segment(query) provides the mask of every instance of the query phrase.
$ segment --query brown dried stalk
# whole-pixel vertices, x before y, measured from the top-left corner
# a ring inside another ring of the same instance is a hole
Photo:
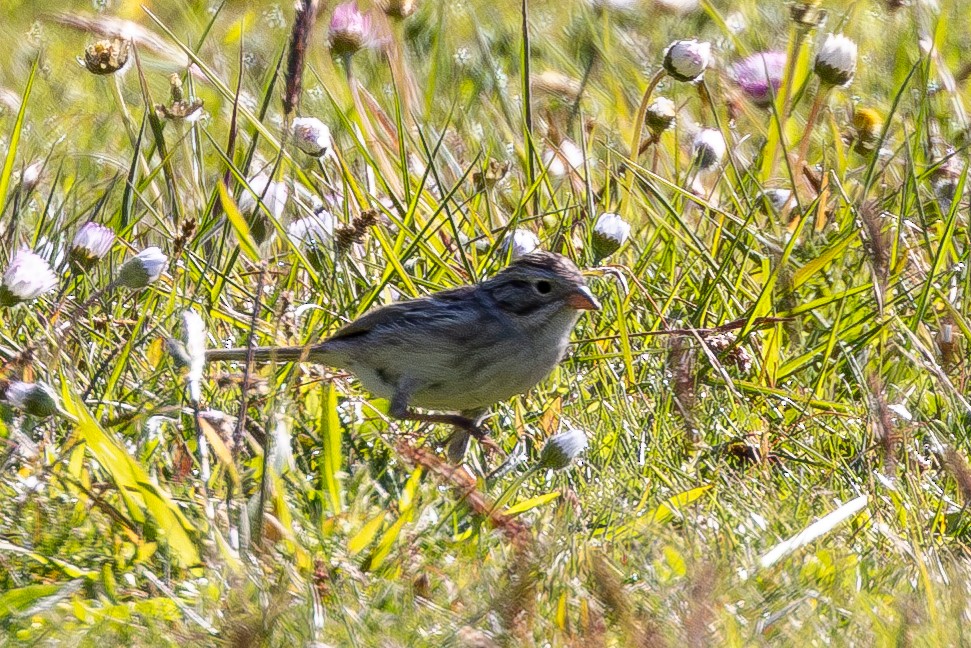
[[[320,0],[298,0],[293,25],[290,36],[285,77],[285,88],[282,100],[284,114],[288,120],[293,117],[298,107],[302,89],[302,78],[305,65],[306,52],[309,44],[310,38],[320,7]]]

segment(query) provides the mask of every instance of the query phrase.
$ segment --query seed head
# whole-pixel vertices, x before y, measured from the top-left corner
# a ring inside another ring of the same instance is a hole
[[[57,278],[47,261],[27,248],[21,248],[12,258],[0,281],[0,306],[12,306],[20,302],[32,300],[52,290],[57,284]]]
[[[128,260],[121,268],[115,283],[133,289],[143,288],[158,280],[167,264],[168,260],[166,256],[158,247],[153,246],[142,250],[138,255]]]
[[[113,74],[124,67],[128,61],[130,52],[130,41],[118,38],[111,40],[101,40],[87,47],[83,58],[78,58],[78,62],[94,75],[106,75]]]
[[[701,42],[693,40],[680,40],[672,42],[665,51],[663,65],[668,74],[677,80],[687,82],[698,82],[712,62],[711,45],[707,42]]]
[[[844,87],[850,84],[854,78],[857,61],[858,48],[856,43],[842,34],[829,34],[816,56],[814,67],[815,72],[823,83],[834,86]]]
[[[110,251],[115,239],[115,234],[113,230],[103,225],[93,222],[89,222],[84,224],[74,237],[69,254],[69,260],[75,267],[84,270],[89,270]]]

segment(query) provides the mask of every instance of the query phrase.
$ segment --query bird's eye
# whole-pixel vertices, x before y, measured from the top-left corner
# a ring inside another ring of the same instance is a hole
[[[551,292],[552,288],[551,283],[545,280],[539,280],[535,285],[536,290],[541,294],[547,294]]]

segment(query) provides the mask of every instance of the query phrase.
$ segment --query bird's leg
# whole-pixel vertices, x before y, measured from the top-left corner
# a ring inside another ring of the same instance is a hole
[[[492,444],[487,439],[481,425],[487,413],[487,409],[463,410],[462,415],[467,417],[474,422],[475,430],[468,430],[456,427],[447,440],[446,447],[447,455],[452,463],[460,463],[467,452],[470,436],[474,436],[482,445],[492,448]]]
[[[481,438],[484,434],[472,419],[458,414],[424,414],[408,409],[407,405],[411,392],[400,389],[392,396],[389,413],[395,419],[434,423],[449,424],[461,429],[477,438]]]

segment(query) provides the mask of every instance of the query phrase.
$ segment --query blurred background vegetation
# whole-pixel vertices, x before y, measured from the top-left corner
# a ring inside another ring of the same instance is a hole
[[[34,301],[0,309],[0,381],[49,384],[59,405],[51,417],[0,402],[0,627],[11,645],[553,645],[960,645],[969,622],[968,499],[971,495],[966,335],[971,282],[966,185],[971,14],[960,0],[823,3],[799,24],[783,2],[530,1],[526,58],[520,1],[421,2],[403,19],[364,3],[381,43],[343,60],[332,55],[326,38],[335,3],[324,3],[311,34],[298,113],[329,125],[335,153],[315,159],[293,147],[281,102],[295,10],[290,2],[89,1],[42,3],[5,0],[0,8],[5,57],[0,69],[0,261],[5,268],[21,246],[42,255],[59,275],[57,289]],[[504,266],[517,228],[585,266],[604,310],[581,319],[570,356],[540,388],[496,407],[486,427],[512,461],[509,473],[485,479],[505,458],[475,449],[462,469],[447,465],[438,450],[446,430],[388,421],[386,408],[345,373],[310,364],[206,367],[198,405],[186,393],[186,371],[167,349],[167,338],[184,338],[183,311],[201,314],[209,346],[313,342],[377,304],[475,281]],[[699,86],[664,78],[654,91],[676,105],[674,126],[632,153],[639,104],[669,45],[676,38],[711,42],[714,61]],[[792,94],[764,110],[747,99],[731,70],[742,57],[769,49],[790,53]],[[813,129],[806,125],[819,88],[812,61],[827,33],[842,32],[860,45],[855,80],[827,94]],[[66,263],[76,231],[93,220],[118,234],[110,254],[85,273]],[[130,63],[118,74],[92,75],[77,61],[93,43],[116,33],[135,40]],[[163,277],[143,289],[107,289],[126,260],[151,245],[169,258]],[[546,440],[570,428],[585,433],[589,449],[564,470],[533,470]],[[598,215],[615,212],[632,225],[629,240],[605,259],[593,243]],[[716,168],[703,168],[692,142],[702,126],[720,130],[729,152]],[[197,120],[168,119],[174,73],[187,99],[203,101]],[[259,173],[286,186],[287,198],[255,208]],[[315,243],[293,233],[292,225],[316,213],[330,219]],[[781,209],[766,198],[766,189],[791,193]],[[809,149],[801,175],[797,149],[804,136]],[[567,140],[582,160],[565,165]]]

